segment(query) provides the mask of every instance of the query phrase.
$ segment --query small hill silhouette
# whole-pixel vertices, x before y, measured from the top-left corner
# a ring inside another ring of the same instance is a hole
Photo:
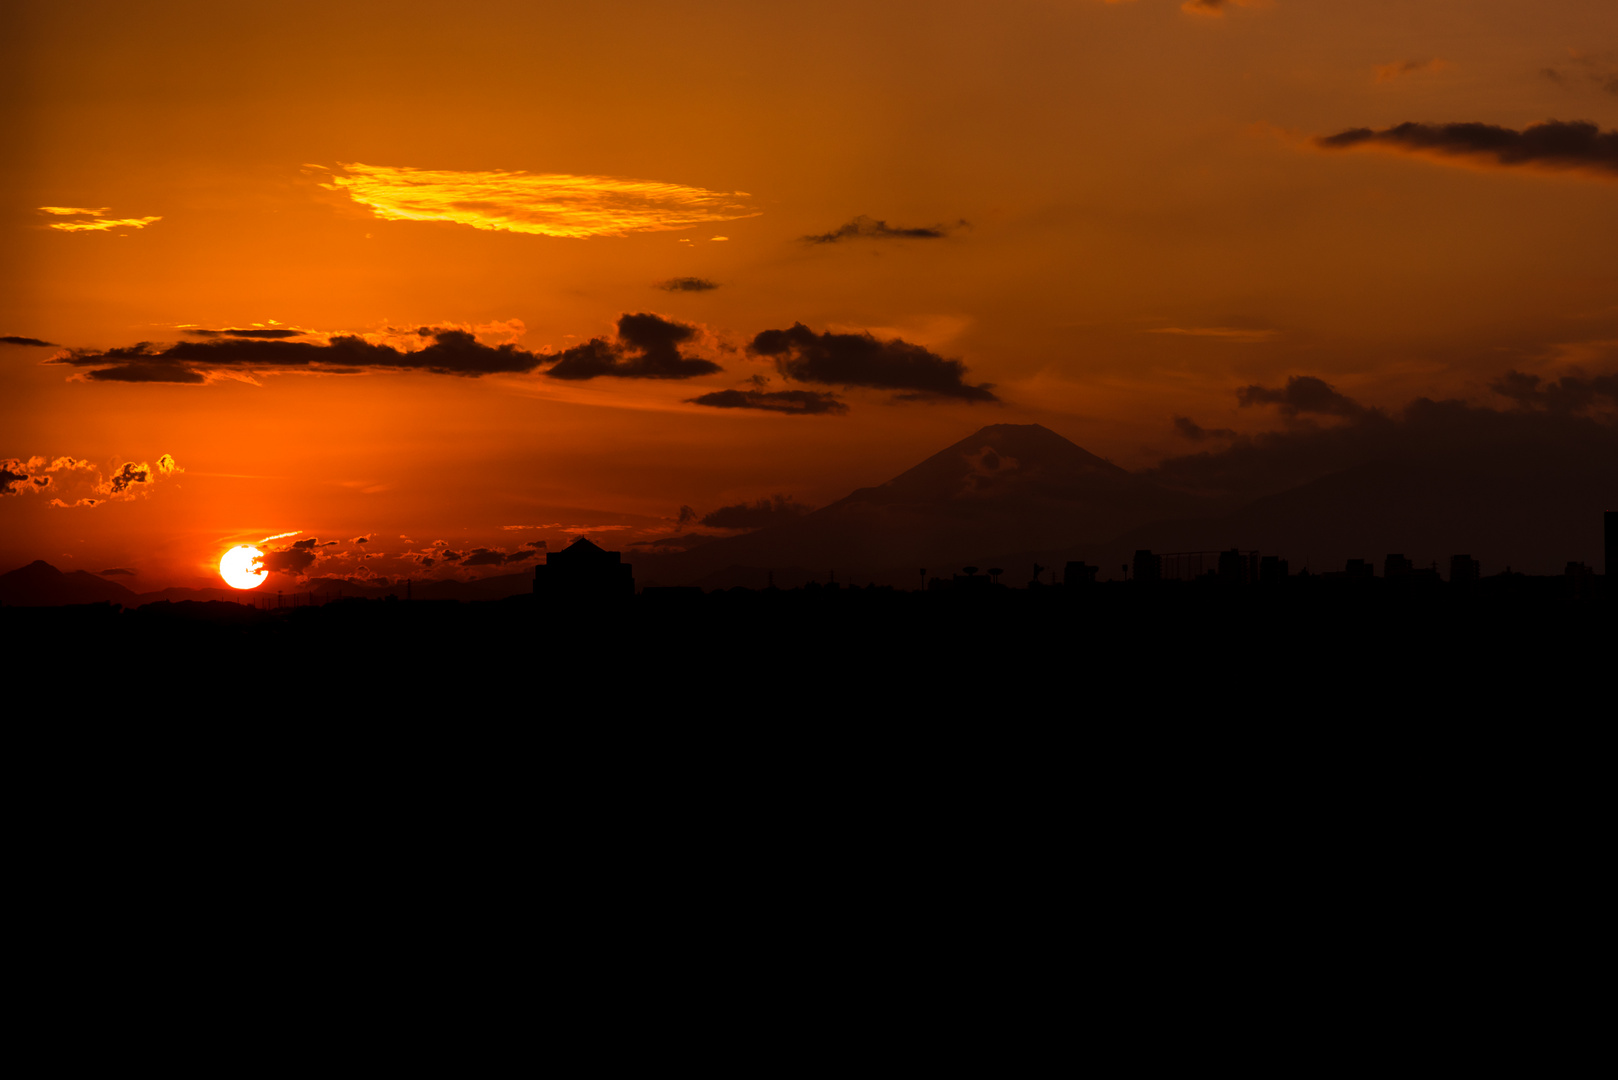
[[[41,559],[0,576],[0,603],[18,606],[48,606],[106,602],[130,604],[137,595],[124,586],[85,571],[64,572]]]

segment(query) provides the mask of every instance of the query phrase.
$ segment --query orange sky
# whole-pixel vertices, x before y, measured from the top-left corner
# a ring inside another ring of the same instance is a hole
[[[1131,468],[1190,451],[1172,417],[1245,432],[1278,420],[1236,404],[1237,386],[1316,374],[1367,404],[1397,405],[1421,394],[1485,402],[1503,371],[1611,370],[1618,345],[1618,165],[1530,151],[1522,161],[1386,133],[1400,124],[1484,124],[1520,133],[1551,120],[1618,128],[1618,8],[1608,0],[1276,0],[1272,3],[1068,0],[982,3],[337,3],[234,8],[203,4],[6,4],[0,334],[52,345],[0,344],[0,454],[52,486],[0,499],[0,571],[41,557],[64,569],[134,568],[133,588],[212,584],[222,549],[287,531],[328,542],[329,572],[397,575],[433,543],[507,550],[600,527],[623,543],[673,532],[682,505],[700,513],[782,492],[814,506],[891,476],[987,423],[1038,423]],[[94,364],[49,363],[63,346],[90,357],[147,341],[155,354],[198,328],[299,329],[319,347],[346,334],[406,351],[432,342],[391,331],[457,328],[537,357],[534,368],[474,376],[333,362],[298,371],[169,363],[193,382],[97,382]],[[936,389],[792,380],[748,343],[801,322],[811,332],[901,340],[966,369],[954,386],[993,385],[994,403]],[[641,312],[693,328],[678,353],[723,370],[681,378],[548,376],[552,359]],[[723,389],[834,395],[845,411],[806,416],[692,403]],[[128,463],[151,465],[148,480],[115,492],[108,481]],[[1334,149],[1317,138],[1369,128],[1366,139]],[[697,292],[657,287],[683,277],[714,284]]]

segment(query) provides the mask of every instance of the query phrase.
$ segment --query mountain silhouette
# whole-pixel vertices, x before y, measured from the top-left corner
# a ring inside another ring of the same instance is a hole
[[[1202,507],[1198,498],[1169,489],[1100,458],[1041,425],[990,424],[880,486],[862,489],[800,518],[756,532],[718,539],[674,556],[636,556],[649,575],[665,581],[696,580],[729,567],[817,567],[862,570],[939,565],[987,551],[1046,548],[1106,540],[1151,520],[1197,513]]]
[[[136,594],[124,586],[85,571],[64,572],[41,559],[0,576],[0,604],[20,606],[48,606],[107,602],[129,604],[135,600]]]
[[[1125,564],[1139,547],[1161,552],[1257,549],[1289,558],[1294,569],[1341,569],[1344,560],[1402,552],[1422,565],[1467,552],[1489,567],[1557,574],[1569,560],[1600,565],[1602,512],[1618,501],[1618,431],[1593,419],[1521,410],[1502,411],[1421,399],[1393,418],[1375,412],[1339,428],[1301,424],[1212,453],[1191,455],[1136,474],[1117,467],[1039,425],[989,425],[880,486],[863,489],[802,518],[748,534],[717,539],[672,556],[636,555],[637,578],[669,584],[692,581],[708,587],[761,584],[765,568],[776,568],[779,585],[832,570],[894,584],[915,584],[917,567],[945,575],[965,565],[1005,567],[1019,582],[1035,563],[1051,568],[1079,558],[1108,568]]]

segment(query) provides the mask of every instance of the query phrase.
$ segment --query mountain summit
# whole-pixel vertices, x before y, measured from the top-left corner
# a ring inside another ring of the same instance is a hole
[[[994,552],[1046,549],[1105,539],[1155,519],[1188,513],[1191,500],[1100,458],[1041,425],[989,425],[881,485],[862,489],[799,519],[753,533],[714,541],[657,563],[660,578],[694,580],[729,566],[842,568],[864,570],[948,564]]]

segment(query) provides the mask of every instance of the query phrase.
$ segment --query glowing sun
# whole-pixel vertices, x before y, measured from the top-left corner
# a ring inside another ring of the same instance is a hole
[[[262,584],[266,576],[262,567],[254,569],[254,563],[262,558],[262,551],[249,545],[238,545],[225,553],[221,558],[219,565],[220,576],[232,587],[243,590],[252,589]]]

